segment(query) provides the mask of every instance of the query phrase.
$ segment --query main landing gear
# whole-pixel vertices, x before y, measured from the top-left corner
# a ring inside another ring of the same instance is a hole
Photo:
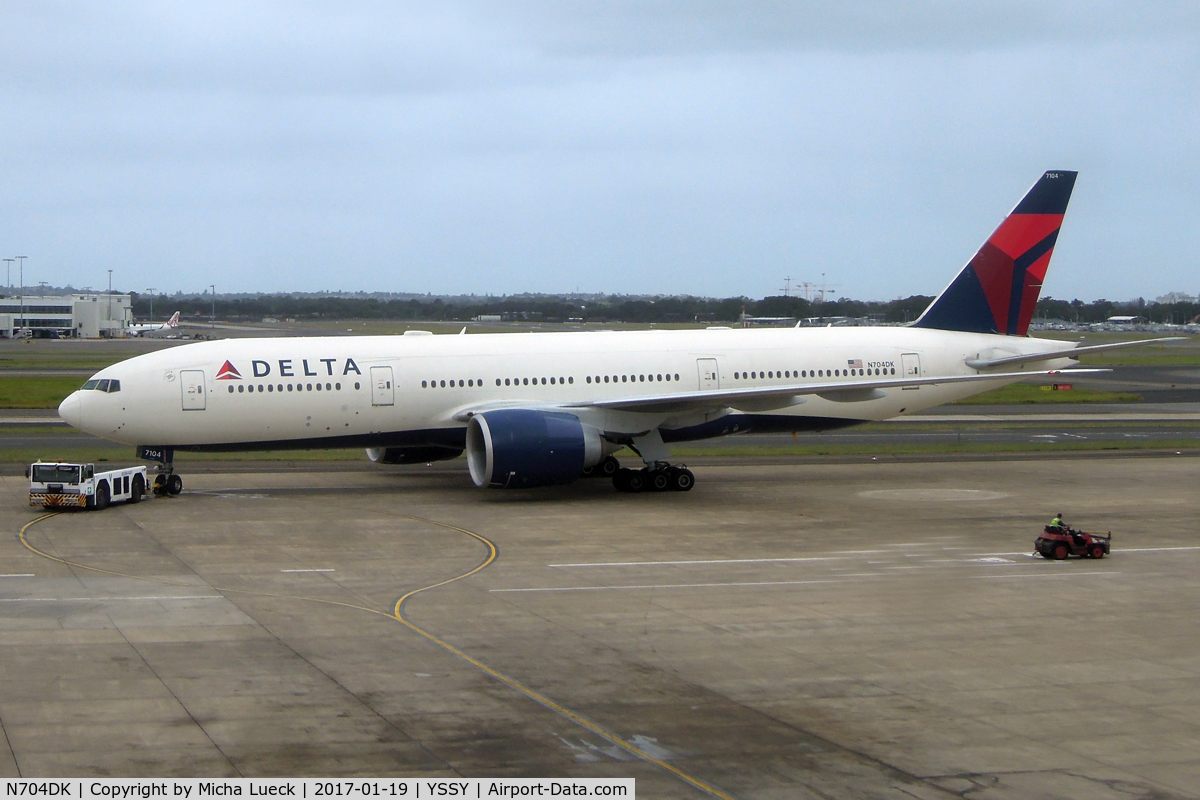
[[[685,467],[675,467],[658,461],[654,466],[636,470],[625,468],[619,469],[613,477],[613,484],[617,490],[629,493],[675,491],[689,491],[693,488],[695,481],[693,473]]]
[[[677,491],[685,492],[693,489],[695,481],[693,473],[685,467],[676,467],[669,464],[670,452],[662,440],[659,430],[655,428],[637,436],[633,436],[623,442],[641,457],[646,467],[639,470],[621,468],[613,476],[613,484],[617,490],[628,493]]]
[[[614,457],[610,455],[604,458],[601,462],[592,467],[585,468],[581,477],[588,478],[612,478],[618,473],[621,468],[618,460]]]

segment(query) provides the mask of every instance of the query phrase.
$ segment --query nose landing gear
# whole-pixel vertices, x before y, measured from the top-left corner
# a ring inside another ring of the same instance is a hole
[[[163,496],[167,495],[176,496],[182,492],[183,484],[181,477],[173,473],[173,468],[169,465],[159,466],[159,472],[156,474],[153,485],[153,491],[156,496]]]
[[[182,478],[174,473],[173,462],[173,449],[168,447],[150,446],[138,446],[138,458],[156,462],[156,474],[152,483],[152,490],[155,496],[177,496],[182,492],[183,486]]]

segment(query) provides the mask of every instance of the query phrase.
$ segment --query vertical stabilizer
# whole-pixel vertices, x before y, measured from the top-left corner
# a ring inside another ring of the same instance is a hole
[[[1077,175],[1075,171],[1048,171],[1040,178],[953,281],[930,305],[913,326],[947,330],[1024,336],[1028,330]]]

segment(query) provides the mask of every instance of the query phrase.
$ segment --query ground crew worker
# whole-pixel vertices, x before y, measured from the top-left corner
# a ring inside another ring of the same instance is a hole
[[[1061,512],[1058,512],[1052,520],[1049,526],[1051,528],[1060,531],[1066,531],[1066,526],[1062,518]]]

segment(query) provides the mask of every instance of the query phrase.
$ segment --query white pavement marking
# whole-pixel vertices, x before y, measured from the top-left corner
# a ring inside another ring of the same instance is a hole
[[[1126,548],[1114,549],[1113,554],[1153,552],[1193,551],[1200,550],[1200,546],[1178,546],[1176,547],[1136,548]],[[967,554],[972,558],[976,558],[1006,556],[1027,556],[1031,555],[1029,551],[1022,551],[1020,552],[986,553]]]
[[[628,590],[697,588],[774,586],[843,583],[852,582],[837,579],[826,580],[756,582],[705,583],[685,584],[627,585],[569,587],[548,587],[505,589],[491,589],[489,593],[529,593]]]
[[[0,602],[7,603],[48,602],[95,602],[118,601],[152,601],[175,600],[198,600],[225,599],[223,595],[198,595],[194,596],[140,596],[118,597],[78,597],[56,598],[0,598]]]
[[[1090,576],[1102,576],[1121,575],[1119,571],[1110,572],[1090,571],[1088,572],[1073,572],[1047,573],[1005,574],[998,574],[967,576],[970,579],[1001,579],[1024,578],[1060,578]]]
[[[32,573],[23,573],[21,574],[0,574],[0,578],[30,577],[36,576]]]
[[[1138,548],[1121,548],[1118,552],[1124,553],[1141,552],[1162,552],[1169,551],[1200,550],[1200,546],[1181,546],[1177,547]]]
[[[321,569],[287,569],[279,570],[283,573],[331,573],[337,570],[330,568],[323,568]]]
[[[894,550],[863,550],[859,551],[834,551],[846,555],[737,559],[678,560],[622,562],[589,562],[549,564],[551,568],[636,567],[744,564],[793,563],[850,560],[850,555],[883,554],[902,555],[907,558],[924,558],[925,554],[899,553]],[[962,554],[962,558],[938,559],[929,559],[929,563],[1013,563],[1004,561],[1004,556],[1034,557],[1029,551]],[[1174,547],[1140,548],[1122,548],[1114,552],[1127,553],[1180,551],[1200,551],[1200,546],[1180,546]],[[335,570],[282,570],[282,572],[331,572]],[[910,543],[888,546],[893,547],[919,547],[924,543]],[[889,563],[884,561],[868,561],[872,566]],[[914,567],[891,567],[888,569],[911,569]],[[742,585],[738,584],[712,584],[717,585]],[[492,590],[497,591],[518,591],[514,590]]]
[[[546,565],[553,568],[615,567],[697,565],[756,563],[774,563],[842,560],[848,560],[847,556],[827,556],[823,557],[798,557],[743,559],[687,560],[669,561],[615,562],[552,564]]]

